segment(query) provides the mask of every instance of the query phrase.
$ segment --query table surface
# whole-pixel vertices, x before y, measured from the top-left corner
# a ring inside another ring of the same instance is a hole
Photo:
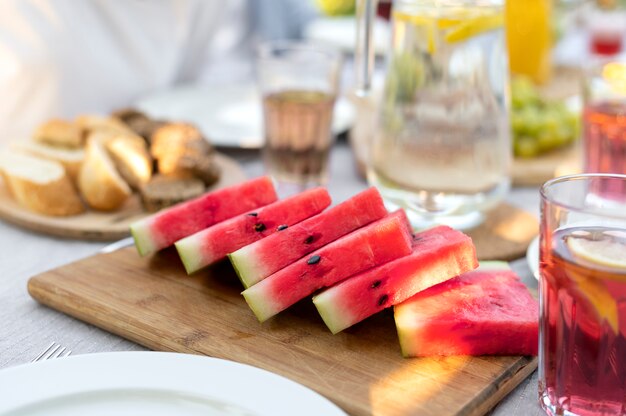
[[[28,362],[54,341],[70,348],[74,355],[115,351],[142,351],[146,348],[38,304],[27,294],[26,285],[29,277],[39,273],[96,253],[107,244],[55,238],[34,233],[0,222],[0,369]],[[342,201],[367,187],[366,182],[359,177],[348,144],[339,141],[331,154],[329,190],[334,201]],[[522,416],[545,415],[537,403],[537,372],[525,380],[493,410],[492,415]],[[506,200],[511,203],[538,216],[539,196],[536,188],[519,188],[513,190]],[[227,153],[241,163],[249,177],[263,175],[263,167],[257,151],[231,151]],[[537,288],[537,282],[532,276],[524,258],[512,262],[512,267],[529,287]]]

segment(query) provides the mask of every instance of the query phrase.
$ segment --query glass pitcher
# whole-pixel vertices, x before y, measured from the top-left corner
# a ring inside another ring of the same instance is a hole
[[[511,148],[508,115],[508,70],[504,27],[503,0],[397,0],[393,3],[391,48],[388,53],[384,92],[378,112],[377,129],[370,144],[367,171],[368,181],[379,189],[392,209],[398,206],[406,208],[413,225],[419,228],[444,223],[459,228],[469,228],[482,222],[485,211],[501,201],[510,187]],[[369,92],[373,64],[372,31],[376,0],[360,0],[357,11],[359,24],[356,55],[357,79],[357,96],[366,96]]]

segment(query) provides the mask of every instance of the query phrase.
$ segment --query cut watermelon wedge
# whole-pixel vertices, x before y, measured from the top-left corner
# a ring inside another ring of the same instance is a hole
[[[140,255],[144,256],[169,246],[181,239],[208,227],[232,217],[266,205],[277,200],[277,195],[271,180],[267,177],[261,177],[237,185],[207,193],[195,199],[174,206],[132,224],[130,230]]]
[[[479,269],[456,277],[419,293],[395,307],[395,319],[403,355],[407,357],[441,355],[536,355],[538,348],[538,304],[518,277],[505,263],[499,262],[481,263]]]
[[[411,237],[405,212],[400,210],[376,222],[353,232],[311,253],[242,292],[247,302],[261,323],[323,287],[329,286],[354,274],[409,254],[411,250]]]
[[[478,265],[474,246],[470,237],[447,226],[440,226],[414,235],[413,252],[409,255],[371,269],[345,280],[315,296],[313,301],[326,325],[335,334],[386,308],[404,301],[418,292],[461,274],[475,269]]]
[[[228,254],[278,231],[281,233],[287,231],[288,227],[321,212],[331,204],[331,198],[326,188],[314,188],[283,200],[278,201],[249,213],[244,214],[219,223],[176,242],[175,245],[188,274],[192,273],[220,260],[225,258]]]
[[[311,252],[365,225],[384,217],[387,213],[382,198],[376,188],[370,188],[320,214],[299,223],[281,232],[270,236],[240,249],[229,255],[231,262],[246,289]]]

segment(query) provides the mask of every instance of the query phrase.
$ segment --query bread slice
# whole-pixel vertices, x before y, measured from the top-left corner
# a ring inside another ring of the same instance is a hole
[[[18,203],[28,209],[41,214],[55,216],[67,216],[79,214],[84,211],[84,207],[65,170],[61,164],[57,162],[36,157],[7,149],[0,153],[0,171],[10,192]]]
[[[74,183],[76,183],[78,175],[85,153],[82,148],[75,149],[55,147],[29,140],[14,142],[9,145],[10,148],[21,153],[25,153],[33,156],[61,163]]]
[[[33,137],[35,141],[54,146],[73,148],[79,148],[83,146],[84,142],[84,138],[80,129],[79,126],[69,121],[57,119],[52,119],[40,125],[36,130]]]
[[[134,134],[132,130],[123,122],[117,118],[97,115],[81,115],[76,118],[75,122],[85,140],[93,133],[97,132],[115,134]]]
[[[212,147],[203,137],[200,131],[193,126],[185,123],[169,123],[156,130],[151,139],[151,153],[157,161],[159,172],[166,175],[184,175],[193,176],[203,180],[207,186],[216,182],[219,177],[220,172],[214,160]]]
[[[159,210],[201,195],[205,192],[205,185],[200,179],[184,177],[157,175],[151,179],[148,183],[142,186],[140,190],[141,198],[145,209],[150,212],[155,212]]]
[[[135,135],[127,135],[122,134],[109,137],[106,141],[105,146],[121,175],[128,183],[132,188],[139,189],[140,186],[148,182],[152,176],[153,162],[144,139]]]
[[[131,108],[123,108],[112,113],[112,116],[122,121],[132,130],[138,135],[144,138],[149,144],[152,135],[157,129],[167,123],[166,121],[152,119],[137,109]]]
[[[131,194],[131,190],[128,184],[125,182],[117,171],[105,148],[105,143],[96,136],[90,136],[87,142],[85,159],[82,165],[79,173],[78,184],[79,190],[89,206],[97,210],[108,211],[112,211],[120,208]]]

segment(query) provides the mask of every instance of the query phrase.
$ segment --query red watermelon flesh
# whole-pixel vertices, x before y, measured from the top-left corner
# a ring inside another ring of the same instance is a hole
[[[482,263],[479,269],[456,277],[419,293],[395,307],[395,319],[403,355],[409,357],[440,355],[536,355],[538,350],[538,304],[518,277],[505,263],[495,262],[484,267]]]
[[[327,326],[335,334],[364,319],[386,308],[404,301],[418,292],[461,274],[475,269],[478,265],[474,246],[470,237],[447,226],[439,226],[414,235],[412,254],[368,270],[343,281],[323,291],[312,299]]]
[[[228,254],[274,233],[287,231],[288,227],[319,213],[330,205],[331,199],[328,191],[324,188],[314,188],[283,200],[278,201],[249,213],[243,214],[219,223],[176,242],[175,245],[187,272],[189,274],[218,261],[225,258]]]
[[[240,184],[207,193],[197,198],[178,204],[132,224],[130,228],[138,251],[143,256],[167,247],[179,240],[217,223],[276,201],[278,197],[271,181],[268,177],[261,177]]]
[[[251,286],[306,255],[327,244],[365,225],[384,217],[387,213],[382,199],[377,189],[372,187],[337,205],[317,215],[288,228],[283,231],[246,246],[228,255],[240,279],[246,288]]]
[[[404,211],[400,210],[376,222],[355,231],[313,252],[247,289],[242,294],[261,323],[266,320],[313,293],[317,290],[331,285],[361,271],[409,254],[411,250],[411,237],[409,224]]]

